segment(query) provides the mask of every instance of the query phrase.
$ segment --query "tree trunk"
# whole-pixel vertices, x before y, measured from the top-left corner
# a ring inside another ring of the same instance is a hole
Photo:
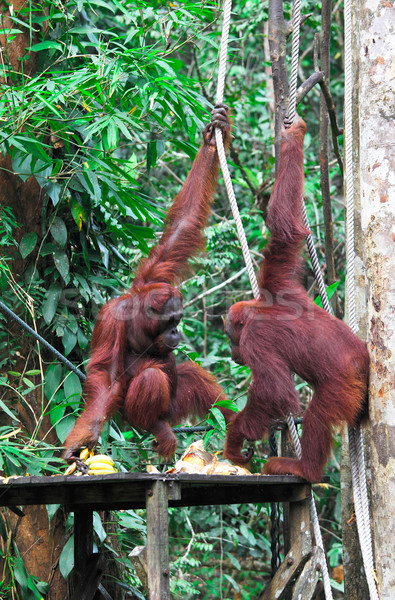
[[[24,508],[25,517],[17,517],[14,513],[5,510],[4,526],[11,543],[3,556],[8,557],[8,553],[12,553],[15,544],[29,573],[50,584],[50,591],[46,600],[64,600],[67,596],[67,583],[60,574],[58,562],[65,541],[64,518],[60,510],[54,516],[50,527],[46,506],[34,506]],[[11,159],[8,155],[0,156],[0,206],[10,207],[20,227],[14,232],[18,243],[26,232],[35,232],[41,237],[42,192],[35,178],[31,177],[24,181],[13,173]],[[4,62],[14,71],[13,78],[23,71],[24,76],[33,74],[36,70],[37,54],[31,52],[27,59],[26,48],[37,41],[36,29],[31,35],[28,28],[22,33],[11,36],[0,34],[0,48]],[[12,323],[7,323],[7,327],[20,341],[19,358],[12,368],[21,372],[39,367],[34,350],[36,342],[21,332],[19,328]],[[26,405],[18,404],[14,405],[20,418],[21,425],[27,434],[31,434],[42,411],[42,387],[39,387],[25,398],[31,410],[26,410]],[[26,263],[15,249],[12,254],[13,259],[9,264],[11,272],[17,281],[22,278]],[[3,29],[11,29],[16,27],[9,18],[9,5],[4,2],[0,2]],[[27,5],[24,1],[18,0],[12,4],[13,15],[21,20],[26,19],[19,11]],[[48,416],[43,422],[39,437],[49,429],[50,421]],[[10,574],[0,561],[1,572],[5,574],[5,580],[10,582]],[[11,77],[7,74],[0,83],[12,85]],[[46,441],[58,443],[54,436],[49,436]]]
[[[344,570],[344,592],[345,600],[359,600],[363,598],[369,599],[369,594],[362,559],[354,511],[353,488],[352,483],[348,442],[347,427],[343,426],[342,433],[341,464],[341,493],[342,515],[343,558]],[[354,199],[355,203],[354,212],[356,262],[355,266],[356,278],[356,306],[358,330],[358,336],[363,340],[367,341],[366,322],[366,302],[365,281],[363,259],[363,246],[360,209],[359,148],[355,140],[353,145],[354,151],[353,159],[354,171]],[[358,81],[358,65],[359,35],[358,25],[359,19],[359,5],[353,8],[352,15],[353,37],[353,82]],[[358,141],[359,135],[359,104],[358,86],[353,84],[353,139]],[[346,297],[346,314],[348,308]]]
[[[393,50],[395,43],[395,23],[393,17],[393,6],[389,3],[383,4],[377,0],[371,2],[354,0],[353,15],[359,14],[355,27],[355,34],[358,38],[354,63],[354,78],[358,82],[359,135],[355,136],[354,146],[358,148],[359,160],[356,164],[356,175],[359,175],[361,246],[357,260],[357,285],[359,289],[357,307],[360,319],[366,318],[366,334],[371,358],[369,408],[370,418],[367,428],[367,456],[370,467],[368,474],[370,481],[372,527],[375,561],[381,600],[392,600],[395,596],[395,582],[393,574],[393,567],[395,556],[395,531],[392,524],[395,501],[395,394],[394,372],[395,338],[395,157],[393,149],[395,133],[395,125],[393,113],[394,99],[393,82]]]

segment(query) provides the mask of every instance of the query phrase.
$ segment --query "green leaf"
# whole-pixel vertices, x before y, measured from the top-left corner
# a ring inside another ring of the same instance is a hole
[[[46,298],[42,305],[42,314],[45,321],[48,325],[51,323],[54,316],[55,315],[62,291],[62,287],[57,283],[51,285],[46,294]]]
[[[55,251],[53,256],[55,265],[56,268],[64,280],[66,280],[69,274],[69,262],[68,258],[66,254],[63,250],[59,250]]]
[[[23,33],[22,30],[16,29],[11,29],[9,28],[3,29],[4,28],[0,29],[0,35],[13,35]]]
[[[68,414],[59,421],[55,426],[55,430],[58,437],[61,443],[63,443],[73,428],[76,420],[75,416],[71,414]]]
[[[64,222],[60,217],[56,217],[53,222],[50,228],[51,233],[54,239],[59,245],[62,249],[64,247],[67,241],[67,230],[66,226]]]
[[[224,574],[224,576],[231,584],[233,588],[237,591],[240,589],[238,585],[234,579],[234,578],[227,574]]]
[[[210,415],[213,419],[214,423],[212,424],[217,424],[223,432],[224,431],[226,430],[226,424],[225,419],[223,415],[219,409],[214,406],[215,407],[212,407],[210,411]]]
[[[27,596],[29,595],[28,584],[28,574],[21,558],[16,559],[13,565],[13,573],[16,580],[21,587],[23,594]]]
[[[67,326],[64,330],[64,333],[62,339],[64,350],[65,355],[67,356],[75,346],[77,342],[77,335],[71,331]]]
[[[13,414],[2,400],[0,398],[0,409],[6,414],[13,420],[18,420],[17,416]]]
[[[340,283],[340,281],[336,281],[330,285],[326,288],[326,292],[328,300],[330,300],[331,299]],[[323,309],[322,301],[320,295],[315,298],[314,302]]]
[[[71,572],[74,566],[74,535],[72,535],[67,541],[63,549],[59,559],[59,566],[62,576],[66,579]]]
[[[63,390],[58,390],[52,400],[51,404],[50,413],[50,417],[52,425],[57,426],[62,418],[63,418],[67,408],[67,404],[64,401],[64,395]]]
[[[88,347],[89,341],[87,337],[84,333],[80,327],[78,327],[77,336],[78,344],[81,349],[84,350]]]
[[[249,529],[244,521],[240,521],[240,531],[242,535],[246,538],[251,546],[255,546],[256,544],[256,540],[254,535],[251,529]]]
[[[51,363],[48,367],[45,373],[44,380],[44,392],[47,400],[52,400],[60,386],[62,377],[62,366],[58,363]]]
[[[47,154],[44,149],[46,147],[52,151],[49,147],[42,143],[40,140],[32,138],[27,135],[14,135],[10,140],[11,144],[20,150],[24,154],[30,153],[31,155],[45,163],[49,163],[52,164],[52,160]]]
[[[51,199],[54,207],[58,204],[60,197],[61,189],[62,191],[61,185],[56,182],[52,181],[48,181],[45,186],[45,190],[48,195]]]
[[[231,553],[229,552],[224,553],[226,554],[233,565],[236,569],[240,571],[241,570],[241,566],[239,562],[235,556]]]
[[[36,245],[38,237],[37,233],[31,232],[24,235],[21,240],[19,245],[19,249],[22,259],[25,259],[34,249]]]
[[[207,431],[204,436],[203,441],[204,439],[204,446],[206,449],[208,445],[212,436],[214,435],[215,431],[214,429]]]
[[[228,399],[226,400],[222,400],[215,402],[214,406],[217,407],[221,407],[226,408],[233,411],[233,412],[237,412],[239,411],[238,407],[233,400]]]
[[[22,379],[26,386],[31,389],[36,387],[33,382],[31,382],[28,378],[24,377]]]
[[[73,404],[78,403],[82,393],[82,388],[80,380],[78,376],[74,372],[70,372],[66,378],[64,382],[64,387],[63,385],[65,396],[67,401],[71,401]]]
[[[73,198],[72,198],[69,203],[71,213],[77,225],[79,230],[81,231],[82,227],[82,223],[86,221],[87,217],[87,213],[85,209],[78,203],[78,201]]]
[[[332,579],[330,579],[330,583],[332,588],[339,591],[344,593],[344,582],[339,583]]]
[[[61,505],[59,504],[49,504],[51,505],[46,505],[49,523],[52,519]]]
[[[146,156],[147,166],[147,171],[149,172],[151,168],[151,167],[155,166],[157,158],[157,153],[156,140],[153,141],[149,142],[148,141],[147,148]]]
[[[42,95],[37,92],[36,93],[36,98],[37,98],[43,102],[57,117],[62,118],[63,118],[62,114],[60,113],[58,109],[49,103]]]
[[[56,49],[61,51],[63,50],[63,46],[59,43],[54,41],[44,41],[46,42],[41,42],[30,47],[29,50],[32,51],[36,52],[49,49]]]
[[[160,158],[164,152],[165,151],[165,147],[166,145],[165,140],[161,140],[160,139],[156,140],[157,158]]]
[[[107,534],[104,528],[100,517],[97,511],[93,512],[93,528],[100,541],[103,543],[107,536]]]

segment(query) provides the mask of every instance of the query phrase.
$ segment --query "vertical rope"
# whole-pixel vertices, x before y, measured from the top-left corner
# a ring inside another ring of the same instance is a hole
[[[255,299],[260,299],[260,294],[254,267],[251,258],[235,195],[225,153],[221,130],[217,128],[215,132],[217,149],[220,165],[228,195],[237,230],[238,235],[252,290]],[[221,42],[216,102],[218,104],[223,102],[227,57],[227,51],[230,21],[230,17],[232,4],[231,0],[225,0],[224,5],[223,28]]]
[[[345,89],[344,112],[345,146],[345,178],[346,200],[346,262],[347,266],[346,287],[348,301],[347,308],[348,323],[353,332],[357,333],[358,329],[356,318],[355,263],[354,214],[354,190],[352,108],[353,104],[352,39],[352,29],[351,0],[345,0],[344,9],[345,49]],[[362,429],[360,424],[357,428],[349,427],[348,430],[350,461],[355,511],[357,519],[357,526],[365,572],[371,600],[380,600],[375,579],[372,543],[364,453]]]
[[[292,12],[292,39],[291,62],[290,82],[289,89],[289,100],[288,117],[291,122],[293,121],[296,113],[296,102],[297,82],[298,74],[299,52],[300,27],[301,15],[301,5],[300,0],[294,0]]]

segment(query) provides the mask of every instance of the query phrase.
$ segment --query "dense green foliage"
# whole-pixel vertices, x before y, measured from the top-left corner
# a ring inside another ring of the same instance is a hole
[[[146,254],[162,227],[164,212],[187,174],[215,95],[217,58],[220,36],[220,10],[217,2],[144,2],[129,0],[80,0],[64,3],[47,0],[30,12],[29,6],[13,17],[13,27],[2,30],[10,44],[20,31],[41,32],[25,56],[37,54],[38,70],[28,77],[14,71],[4,51],[0,103],[0,150],[12,157],[12,168],[25,183],[33,174],[41,188],[39,226],[31,228],[16,218],[14,206],[1,206],[1,233],[0,282],[2,299],[78,366],[86,363],[94,318],[103,303],[129,286],[138,258]],[[81,404],[80,380],[45,353],[37,355],[37,346],[3,318],[0,339],[1,388],[0,407],[7,416],[0,429],[0,468],[6,475],[49,472],[61,468],[58,449],[72,427]],[[236,191],[254,260],[258,261],[267,237],[263,214],[273,180],[273,103],[267,35],[267,5],[258,0],[234,1],[226,95],[234,116],[232,171]],[[174,597],[211,599],[256,598],[270,576],[269,507],[249,506],[212,509],[172,510],[171,522]],[[222,328],[222,317],[233,301],[250,297],[249,286],[225,193],[221,187],[207,235],[207,254],[193,261],[191,277],[182,284],[185,310],[179,358],[197,360],[217,374],[230,397],[242,408],[250,370],[236,366],[229,358],[229,347]],[[319,254],[323,261],[323,235],[319,172],[317,157],[318,95],[314,89],[299,110],[309,125],[305,145],[306,193],[308,211]],[[126,430],[118,418],[103,430],[101,450],[111,452],[123,469],[144,469],[147,461],[159,462],[151,449],[152,437]],[[336,461],[330,468],[331,487],[319,490],[319,507],[333,567],[341,560],[339,477]],[[144,516],[129,511],[116,515],[118,539],[124,552],[113,558],[126,566],[125,581],[135,589],[140,586],[126,558],[126,551],[145,540]],[[313,72],[313,36],[320,28],[320,3],[304,1],[301,12],[312,13],[303,28],[301,73],[305,78]],[[340,173],[334,160],[331,164],[336,256],[339,279],[343,280],[343,211]],[[336,106],[342,105],[342,35],[337,13],[333,16],[332,89]],[[10,560],[25,600],[41,597],[45,590],[25,572],[19,556]],[[212,452],[223,448],[224,425],[215,410],[209,419],[217,428],[205,439]],[[33,394],[39,399],[34,428],[29,426],[17,408],[29,402]],[[60,568],[66,577],[72,567],[72,536],[62,554]],[[268,451],[257,443],[254,468],[257,472]],[[178,440],[180,451],[197,437],[183,433]],[[97,519],[96,530],[100,542],[109,544]],[[210,291],[237,273],[237,277],[216,291]],[[311,287],[311,274],[307,271],[305,284]]]

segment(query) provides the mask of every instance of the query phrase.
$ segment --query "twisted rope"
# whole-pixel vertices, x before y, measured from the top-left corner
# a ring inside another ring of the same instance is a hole
[[[271,523],[270,533],[271,537],[271,577],[273,578],[277,571],[281,563],[280,550],[280,512],[278,503],[272,502],[271,505],[270,517]],[[270,456],[278,456],[278,450],[275,432],[275,424],[273,424],[270,430],[269,434]]]
[[[293,121],[296,113],[296,104],[297,82],[298,74],[299,52],[300,27],[301,15],[301,4],[300,0],[294,0],[292,12],[292,39],[291,62],[290,80],[289,89],[289,102],[288,117],[291,122]]]
[[[247,242],[234,191],[226,157],[221,130],[218,127],[215,131],[217,149],[220,165],[229,199],[237,230],[238,237],[240,241],[242,252],[254,297],[256,299],[260,298],[259,288]],[[223,25],[221,41],[219,65],[216,101],[216,105],[223,102],[227,59],[227,52],[231,10],[232,4],[231,0],[225,0],[224,4]]]
[[[354,212],[354,183],[353,160],[352,97],[353,80],[352,63],[352,33],[351,0],[345,0],[344,9],[345,44],[345,90],[344,113],[345,145],[345,177],[346,199],[346,220],[347,224],[346,233],[346,262],[347,266],[346,285],[348,304],[347,320],[350,327],[355,334],[358,330],[356,319],[355,266]],[[354,503],[363,562],[371,600],[379,600],[379,596],[375,578],[368,498],[362,429],[361,425],[355,428],[350,426],[348,430],[350,461],[353,490]]]
[[[311,234],[306,235],[306,241],[317,285],[323,308],[332,315],[332,311],[333,312],[327,296],[325,283],[322,274],[313,238]],[[302,212],[303,220],[305,227],[309,229],[309,223],[305,205],[303,198],[302,199]]]

